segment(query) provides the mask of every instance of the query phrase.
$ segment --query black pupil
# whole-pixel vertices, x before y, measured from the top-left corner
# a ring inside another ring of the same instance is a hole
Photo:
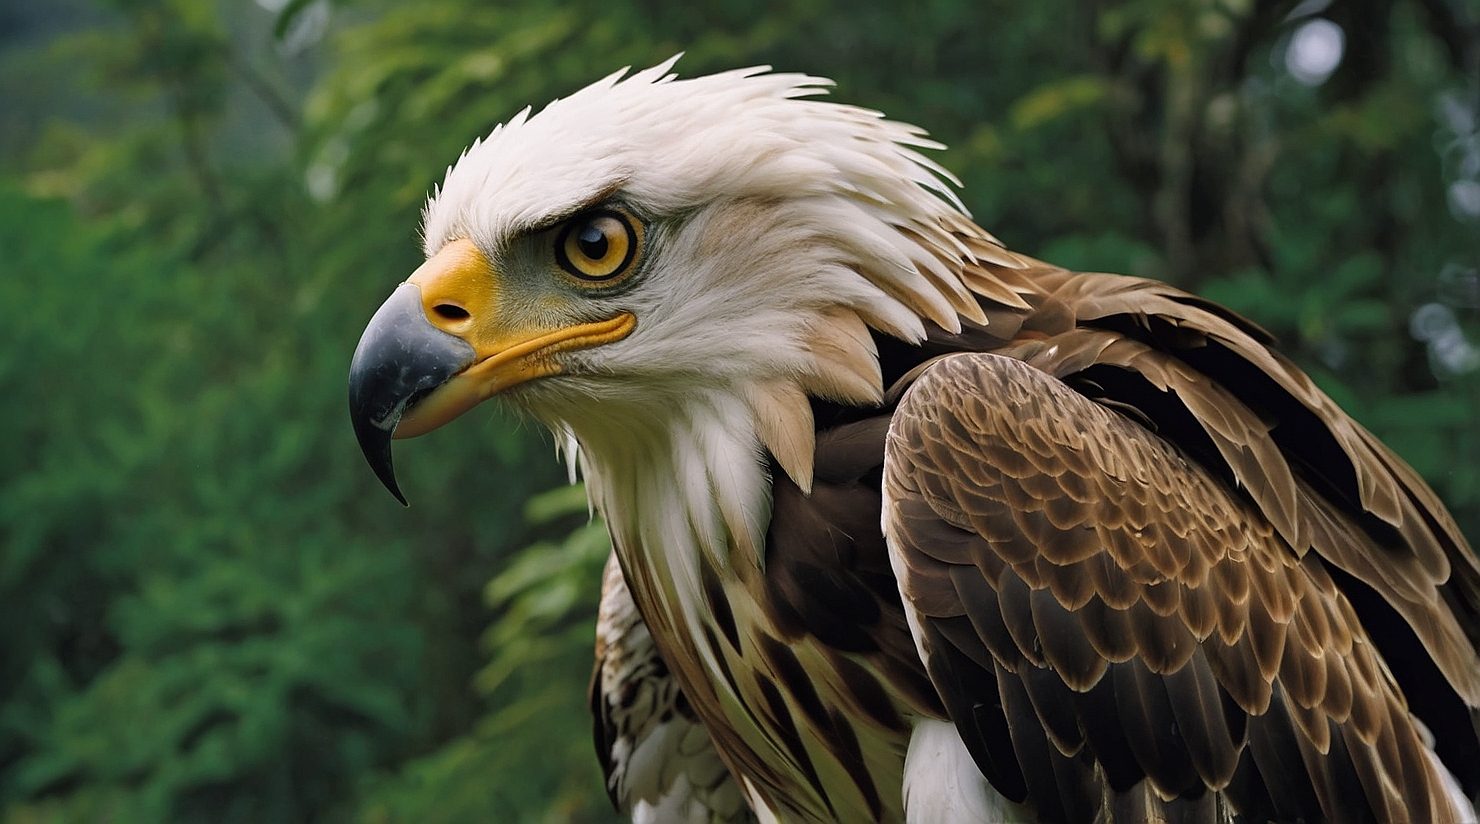
[[[590,223],[581,228],[577,237],[577,245],[583,255],[592,260],[602,260],[608,252],[609,243],[605,235],[596,224]]]

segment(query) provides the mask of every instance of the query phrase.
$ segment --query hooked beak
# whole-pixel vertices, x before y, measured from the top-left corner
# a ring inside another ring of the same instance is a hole
[[[493,395],[518,384],[561,371],[552,355],[620,340],[635,330],[636,318],[625,311],[608,320],[549,329],[531,328],[508,316],[500,301],[500,274],[469,239],[449,243],[394,291],[368,323],[352,359],[349,377],[350,416],[362,451],[378,478],[403,505],[407,503],[395,480],[391,449],[392,438],[411,438],[442,426]]]
[[[390,444],[408,406],[444,383],[475,360],[475,351],[469,342],[434,327],[423,312],[420,286],[403,282],[371,318],[353,355],[349,375],[349,402],[353,427],[363,454],[379,479],[404,506],[407,502],[395,480]]]

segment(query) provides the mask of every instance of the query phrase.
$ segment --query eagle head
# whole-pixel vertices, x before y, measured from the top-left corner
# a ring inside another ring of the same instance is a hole
[[[584,456],[647,448],[658,433],[694,427],[696,416],[748,430],[753,453],[766,449],[802,488],[810,486],[813,434],[809,396],[858,405],[877,403],[884,393],[871,329],[912,342],[924,338],[926,321],[957,331],[961,317],[984,319],[960,274],[963,232],[979,236],[953,191],[956,180],[917,150],[937,147],[919,130],[864,109],[819,101],[828,80],[755,68],[677,80],[670,61],[627,77],[620,71],[532,114],[527,109],[466,150],[428,201],[424,215],[425,261],[373,316],[355,353],[350,376],[350,407],[360,445],[381,479],[399,499],[390,453],[391,440],[425,434],[496,394],[541,421]]]

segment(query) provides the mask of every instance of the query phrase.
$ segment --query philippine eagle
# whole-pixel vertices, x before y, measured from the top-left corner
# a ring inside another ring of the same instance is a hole
[[[351,414],[365,456],[394,493],[390,440],[431,431],[495,394],[546,425],[579,464],[615,544],[603,597],[592,696],[600,755],[616,805],[639,822],[1340,822],[1473,822],[1480,785],[1480,567],[1449,513],[1416,473],[1335,405],[1247,319],[1201,298],[1146,279],[1073,272],[1012,252],[970,220],[923,132],[859,108],[816,100],[828,81],[758,68],[679,80],[668,62],[623,79],[621,72],[499,127],[464,153],[424,209],[425,261],[371,319],[350,367]]]

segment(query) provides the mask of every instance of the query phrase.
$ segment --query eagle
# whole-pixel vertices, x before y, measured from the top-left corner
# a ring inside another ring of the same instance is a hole
[[[1281,822],[1475,823],[1480,781],[1480,566],[1452,517],[1424,481],[1274,348],[1270,333],[1225,307],[1153,280],[1066,270],[1010,250],[971,219],[926,133],[869,110],[822,100],[830,81],[759,67],[679,80],[668,63],[613,74],[533,114],[527,108],[466,149],[424,207],[425,260],[371,318],[350,364],[350,416],[366,459],[397,498],[390,443],[437,428],[494,395],[551,430],[611,532],[591,696],[599,755],[613,802],[636,822],[908,823]]]

